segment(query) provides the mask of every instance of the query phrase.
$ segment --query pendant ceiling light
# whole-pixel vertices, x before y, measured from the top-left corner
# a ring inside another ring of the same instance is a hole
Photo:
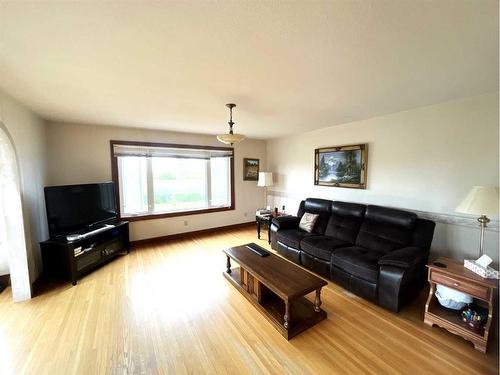
[[[233,127],[234,123],[232,120],[232,109],[237,106],[235,105],[237,104],[230,103],[225,105],[229,108],[230,114],[230,118],[228,123],[229,125],[229,133],[227,134],[223,134],[217,135],[217,139],[221,142],[226,144],[230,144],[231,146],[235,143],[241,142],[245,137],[244,135],[238,134],[234,134],[233,131]]]

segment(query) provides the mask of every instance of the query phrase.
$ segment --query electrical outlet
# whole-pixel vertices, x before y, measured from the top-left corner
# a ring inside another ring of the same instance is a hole
[[[183,224],[185,225],[183,226],[188,226],[188,221],[186,220],[184,220]]]

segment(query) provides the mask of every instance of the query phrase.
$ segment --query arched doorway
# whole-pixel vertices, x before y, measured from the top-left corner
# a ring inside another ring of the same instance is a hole
[[[13,143],[4,125],[0,122],[0,263],[0,271],[10,273],[12,293],[14,301],[19,301],[31,298],[31,284],[30,286],[27,252],[23,219],[19,173],[16,155]]]

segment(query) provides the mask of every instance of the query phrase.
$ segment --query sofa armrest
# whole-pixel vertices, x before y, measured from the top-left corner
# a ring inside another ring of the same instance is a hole
[[[293,229],[298,228],[298,227],[300,220],[298,217],[294,216],[280,216],[282,217],[277,217],[272,219],[272,225],[274,225],[278,230],[289,229]]]
[[[414,266],[420,262],[424,258],[428,257],[428,252],[426,249],[419,247],[406,247],[391,252],[385,255],[378,260],[378,264],[381,266],[393,266],[401,268],[410,268]]]

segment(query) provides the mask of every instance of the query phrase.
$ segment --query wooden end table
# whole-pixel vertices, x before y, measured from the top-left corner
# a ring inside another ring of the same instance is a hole
[[[291,216],[289,215],[284,213],[280,213],[276,214],[272,213],[274,214],[262,215],[256,215],[257,235],[258,239],[261,239],[260,235],[261,231],[261,227],[263,224],[266,228],[267,226],[268,242],[270,245],[271,241],[271,236],[270,234],[271,222],[274,217],[276,217]]]
[[[473,343],[475,349],[484,353],[486,352],[490,328],[493,322],[495,297],[498,286],[498,280],[483,278],[475,273],[465,268],[462,263],[448,258],[441,257],[427,265],[428,269],[428,280],[430,284],[430,290],[425,309],[424,322],[431,326],[435,324]],[[462,320],[461,312],[445,308],[440,305],[435,296],[436,284],[440,284],[467,294],[472,296],[477,304],[483,306],[488,309],[488,319],[484,326],[479,330],[475,330]],[[442,264],[447,267],[440,267],[436,264]]]

